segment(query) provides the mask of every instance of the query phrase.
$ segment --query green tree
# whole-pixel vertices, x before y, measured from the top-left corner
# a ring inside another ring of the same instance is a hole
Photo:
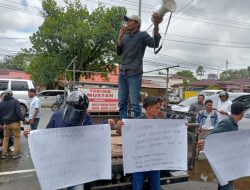
[[[197,80],[195,76],[194,77],[194,73],[188,70],[181,70],[183,71],[178,71],[176,74],[176,75],[184,77],[190,78],[190,80]]]
[[[42,2],[44,22],[39,28],[39,30],[30,37],[32,48],[27,51],[31,54],[30,64],[26,70],[32,75],[32,79],[42,84],[56,83],[59,77],[63,75],[65,69],[73,58],[77,55],[76,69],[83,71],[96,71],[109,72],[113,71],[117,63],[120,62],[120,58],[116,54],[116,43],[121,22],[126,13],[126,9],[122,7],[116,7],[106,8],[100,4],[94,11],[89,12],[86,6],[82,6],[80,0],[71,1],[65,0],[65,7],[59,7],[55,0],[43,0]],[[78,72],[76,77],[78,80],[81,74]]]
[[[208,90],[220,90],[219,86],[215,85],[209,85],[208,88]]]
[[[0,62],[0,68],[10,69],[15,70],[19,70],[23,71],[24,69],[24,67],[18,64],[17,65],[17,60],[20,59],[20,55],[19,54],[15,56],[5,56],[3,60],[1,61]]]
[[[197,70],[196,71],[196,75],[200,77],[201,80],[202,76],[204,76],[205,71],[203,67],[204,66],[198,66]]]
[[[230,69],[226,71],[223,71],[220,75],[220,80],[227,81],[229,81],[235,79],[248,78],[249,76],[248,70],[246,69],[242,69],[238,70],[234,69]]]
[[[183,82],[184,90],[188,90],[188,86],[189,84],[187,80],[183,80]]]

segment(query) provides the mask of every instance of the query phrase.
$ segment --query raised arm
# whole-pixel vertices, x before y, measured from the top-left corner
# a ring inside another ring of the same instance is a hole
[[[117,55],[121,55],[122,53],[122,42],[124,35],[127,31],[127,27],[123,25],[122,26],[119,32],[117,46]]]

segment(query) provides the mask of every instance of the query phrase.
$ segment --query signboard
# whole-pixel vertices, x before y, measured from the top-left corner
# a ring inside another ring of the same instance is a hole
[[[133,119],[131,120],[124,120],[124,126],[122,130],[123,155],[123,159],[124,173],[130,173],[146,171],[157,170],[187,170],[187,128],[185,125],[185,120],[157,119]]]
[[[88,97],[90,102],[88,110],[90,112],[117,112],[119,111],[118,104],[118,89],[108,88],[90,88],[82,87],[77,90],[84,92]]]
[[[64,128],[46,129],[32,131],[28,139],[31,156],[40,184],[42,190],[59,189],[101,179],[111,179],[111,133],[109,125],[93,125],[89,126],[69,127]]]

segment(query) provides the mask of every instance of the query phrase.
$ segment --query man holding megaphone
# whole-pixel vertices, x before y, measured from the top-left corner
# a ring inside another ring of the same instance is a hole
[[[156,12],[152,15],[152,19],[154,26],[154,37],[152,37],[146,32],[140,32],[141,22],[141,18],[136,15],[128,16],[124,16],[125,25],[124,23],[119,32],[117,50],[117,54],[122,56],[122,62],[120,66],[119,84],[118,82],[119,90],[118,96],[119,100],[119,109],[121,119],[129,117],[127,115],[128,100],[130,100],[131,105],[133,109],[135,118],[141,115],[140,100],[140,93],[141,85],[143,70],[143,57],[147,46],[153,48],[158,48],[161,37],[159,33],[159,25],[163,19],[163,15],[159,16]]]

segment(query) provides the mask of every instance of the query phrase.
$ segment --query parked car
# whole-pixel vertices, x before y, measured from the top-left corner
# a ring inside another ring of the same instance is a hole
[[[0,93],[1,93],[8,89],[12,90],[13,94],[13,97],[19,100],[21,107],[22,112],[24,115],[28,113],[29,105],[29,104],[31,100],[28,96],[28,89],[33,88],[34,88],[34,85],[32,81],[31,80],[13,79],[0,79]]]
[[[17,99],[20,103],[20,108],[23,115],[26,116],[28,114],[29,108],[29,103],[26,101],[22,99]]]
[[[211,96],[217,94],[218,94],[222,91],[224,90],[203,90],[199,93],[202,94],[205,96]]]
[[[197,96],[195,96],[183,101],[179,104],[177,105],[173,105],[171,106],[171,110],[175,112],[187,113],[191,104],[197,101]],[[250,107],[250,105],[245,102],[249,101],[250,95],[250,93],[234,93],[228,92],[229,96],[229,100],[233,102],[236,101],[243,103],[246,107],[246,108]],[[214,94],[216,95],[209,96],[205,96],[205,99],[211,99],[213,102],[213,109],[217,109],[218,104],[220,99],[218,94]]]
[[[44,107],[50,107],[57,101],[57,97],[58,95],[63,96],[64,94],[64,90],[46,90],[39,92],[37,95],[41,102],[41,106]]]
[[[176,103],[174,104],[179,103],[181,102],[181,100],[178,94],[171,93],[168,95],[168,99],[169,103]]]

